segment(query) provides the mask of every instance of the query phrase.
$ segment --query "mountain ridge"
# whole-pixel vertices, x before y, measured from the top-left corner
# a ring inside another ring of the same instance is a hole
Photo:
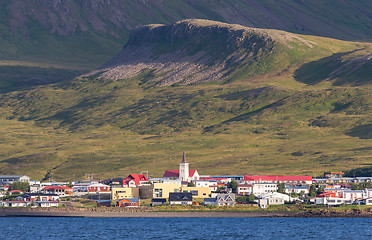
[[[293,34],[277,30],[259,29],[207,20],[193,19],[180,21],[169,25],[149,25],[133,30],[128,41],[120,53],[97,70],[83,76],[99,75],[98,78],[119,80],[131,78],[146,70],[158,77],[152,80],[158,86],[172,85],[176,83],[187,84],[198,82],[221,81],[232,79],[237,72],[250,72],[245,76],[239,78],[249,77],[282,67],[279,60],[275,56],[281,48],[284,53],[286,48],[294,48],[290,44],[295,44],[305,52],[316,46],[316,43]]]

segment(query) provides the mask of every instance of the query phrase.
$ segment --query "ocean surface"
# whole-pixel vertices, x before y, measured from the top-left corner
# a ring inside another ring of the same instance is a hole
[[[0,239],[215,239],[323,239],[372,239],[372,218],[101,218],[47,217],[0,217]]]

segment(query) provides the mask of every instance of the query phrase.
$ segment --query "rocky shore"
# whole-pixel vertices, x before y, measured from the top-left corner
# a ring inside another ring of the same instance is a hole
[[[174,212],[160,212],[150,209],[138,208],[140,209],[110,208],[33,208],[0,208],[0,217],[274,217],[293,217],[306,218],[315,217],[319,218],[334,217],[357,217],[372,218],[372,211],[350,210],[344,212],[332,210],[322,210],[316,211],[312,210],[301,212],[283,212],[261,211],[252,211],[240,212],[228,211],[220,212],[214,211],[206,212],[202,211]]]

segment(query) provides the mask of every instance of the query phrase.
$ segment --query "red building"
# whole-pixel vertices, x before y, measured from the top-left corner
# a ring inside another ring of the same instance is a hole
[[[43,189],[45,195],[46,194],[56,194],[60,196],[60,197],[71,196],[73,195],[73,188],[65,186],[48,186]]]
[[[312,184],[312,176],[293,176],[275,175],[248,175],[244,176],[244,181],[250,183],[260,183],[271,182],[290,183],[303,183]]]
[[[124,180],[123,181],[123,186],[125,186],[134,187],[142,184],[143,183],[149,182],[148,178],[145,175],[141,174],[131,174]]]
[[[124,199],[121,199],[117,201],[117,206],[122,207],[139,207],[139,199],[135,198],[128,198]]]
[[[92,184],[88,186],[87,187],[88,192],[109,192],[111,191],[111,187],[107,185],[103,184]]]

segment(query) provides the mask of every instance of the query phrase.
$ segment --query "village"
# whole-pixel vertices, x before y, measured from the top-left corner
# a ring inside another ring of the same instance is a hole
[[[272,205],[297,204],[305,204],[324,205],[330,207],[349,205],[372,205],[372,177],[343,177],[343,172],[325,172],[323,178],[315,178],[311,176],[259,175],[224,175],[220,176],[200,175],[197,170],[190,170],[184,152],[178,170],[166,170],[162,178],[149,178],[147,171],[140,174],[131,174],[125,178],[113,178],[100,181],[95,181],[88,178],[84,181],[64,182],[44,182],[32,180],[26,175],[0,175],[0,207],[50,207],[73,206],[70,202],[79,199],[88,199],[93,201],[96,207],[104,206],[109,208],[114,206],[134,208],[146,205],[155,207],[161,205],[199,205],[233,206],[241,204],[255,205],[265,209]],[[66,205],[68,201],[70,205]]]

